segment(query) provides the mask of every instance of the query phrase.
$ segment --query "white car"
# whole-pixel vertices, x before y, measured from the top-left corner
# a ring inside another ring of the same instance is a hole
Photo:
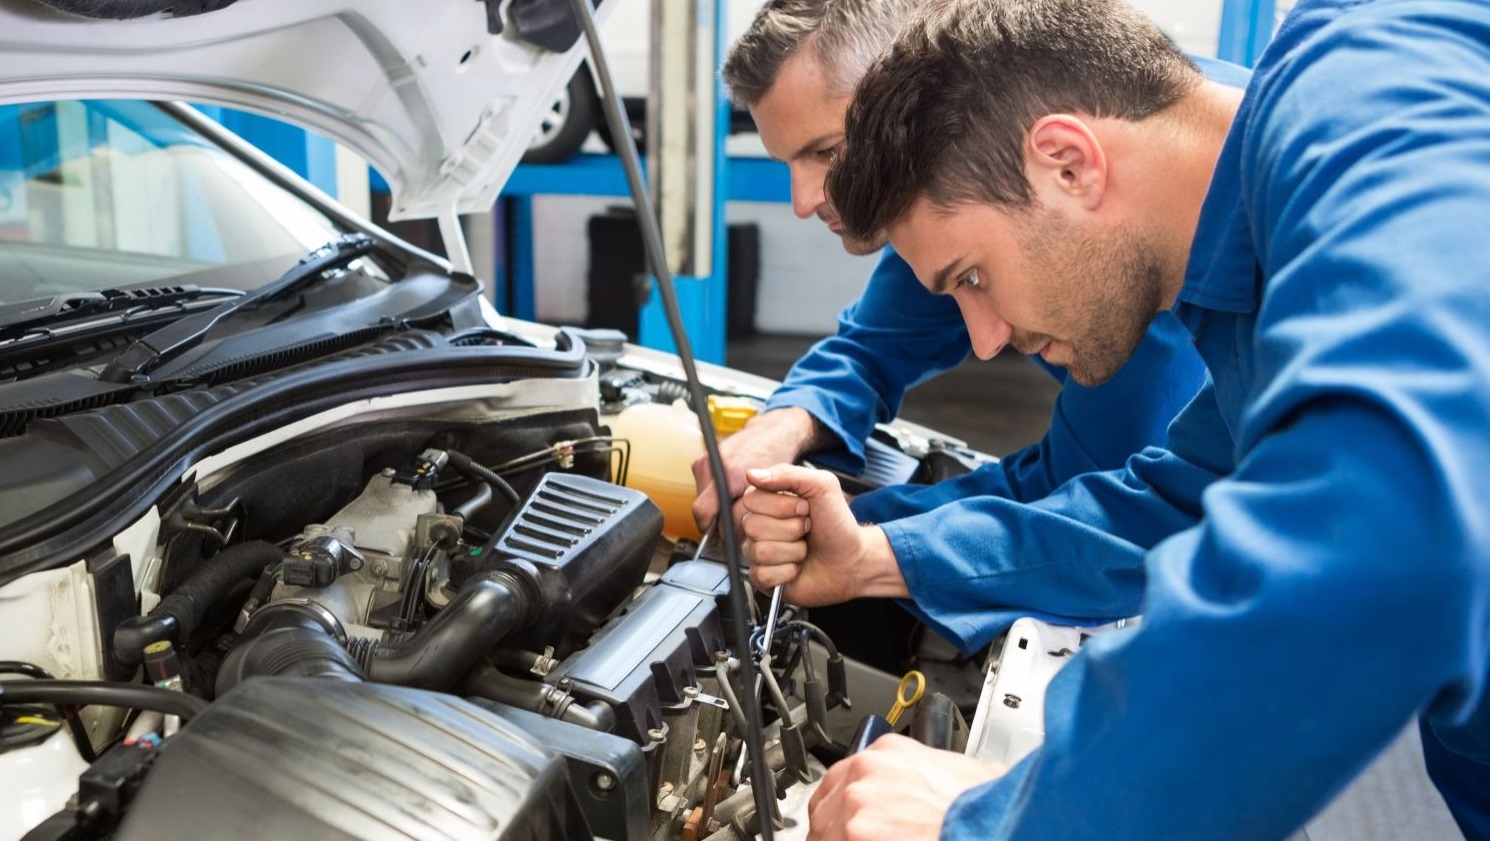
[[[609,63],[637,139],[644,140],[650,57],[652,0],[607,0],[615,5],[601,30]],[[563,161],[579,151],[593,130],[607,146],[614,147],[588,67],[582,67],[570,80],[543,117],[524,157],[526,163],[549,163]],[[720,0],[725,38],[722,48],[726,50],[749,27],[764,0]],[[742,109],[731,111],[730,132],[753,131],[754,127],[748,112]]]
[[[176,99],[274,113],[334,138],[371,160],[391,185],[394,217],[432,216],[457,233],[456,214],[489,207],[555,92],[581,61],[565,0],[212,0],[201,2],[0,1],[0,781],[0,838],[653,838],[748,832],[756,825],[748,772],[741,778],[740,649],[728,631],[726,567],[712,560],[673,559],[657,504],[623,483],[644,442],[616,440],[602,420],[680,394],[676,358],[627,346],[611,337],[504,320],[463,266],[423,253],[359,218]],[[841,656],[816,677],[800,674],[810,630],[789,612],[777,633],[778,674],[804,699],[769,701],[768,756],[780,786],[806,777],[807,750],[825,747],[823,714],[845,693]],[[891,430],[915,455],[881,444],[878,481],[902,481],[938,443],[929,431]],[[763,397],[773,384],[711,367],[705,383],[716,391]]]

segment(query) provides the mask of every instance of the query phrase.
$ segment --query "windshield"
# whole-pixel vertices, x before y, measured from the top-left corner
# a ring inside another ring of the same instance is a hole
[[[211,270],[212,285],[249,290],[273,279],[264,261],[282,257],[290,264],[307,251],[339,236],[342,230],[312,206],[280,188],[149,103],[130,101],[60,101],[0,106],[0,303],[159,282]]]

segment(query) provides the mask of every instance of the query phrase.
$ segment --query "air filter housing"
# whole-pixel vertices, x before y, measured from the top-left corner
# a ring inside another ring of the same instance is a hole
[[[506,528],[484,548],[477,567],[517,567],[536,583],[541,614],[514,641],[536,650],[552,645],[560,657],[580,646],[616,606],[627,602],[632,591],[641,585],[661,533],[662,511],[642,493],[582,475],[551,473],[544,476]]]

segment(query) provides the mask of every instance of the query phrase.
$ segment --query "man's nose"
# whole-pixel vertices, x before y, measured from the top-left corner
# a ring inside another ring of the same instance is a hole
[[[974,354],[980,359],[985,361],[993,358],[1010,342],[1013,330],[1012,326],[990,311],[970,312],[964,308],[964,318],[967,325]]]
[[[802,167],[794,166],[790,169],[791,179],[791,195],[793,212],[798,218],[805,219],[816,215],[819,208],[825,203],[824,180],[820,172],[806,171]]]

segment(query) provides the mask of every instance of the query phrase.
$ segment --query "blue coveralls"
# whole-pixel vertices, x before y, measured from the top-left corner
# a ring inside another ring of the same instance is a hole
[[[1141,606],[1142,626],[1093,638],[1051,684],[1046,700],[1046,743],[1001,779],[964,793],[943,821],[943,839],[1264,839],[1285,837],[1336,796],[1416,716],[1422,716],[1429,767],[1469,839],[1490,839],[1485,808],[1490,789],[1490,563],[1490,5],[1480,0],[1301,0],[1262,59],[1217,165],[1175,314],[1192,332],[1211,379],[1171,427],[1167,449],[1147,449],[1118,471],[1079,477],[1031,506],[980,498],[978,513],[939,511],[884,525],[915,551],[898,557],[924,617],[970,649],[997,632],[1013,599],[1074,616],[1117,616]],[[975,538],[986,550],[968,557],[956,550]]]

